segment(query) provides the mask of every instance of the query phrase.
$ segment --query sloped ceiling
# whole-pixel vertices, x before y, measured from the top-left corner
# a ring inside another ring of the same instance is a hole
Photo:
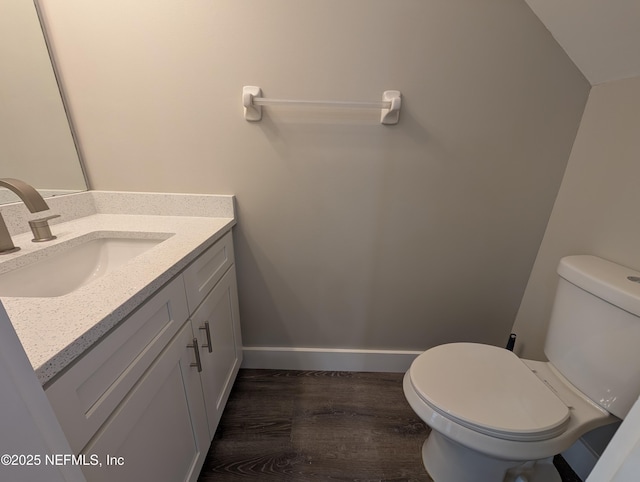
[[[640,0],[525,0],[592,85],[618,79],[640,76]]]

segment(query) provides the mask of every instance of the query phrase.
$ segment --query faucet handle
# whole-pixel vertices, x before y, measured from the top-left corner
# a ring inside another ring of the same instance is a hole
[[[29,225],[32,231],[34,238],[31,242],[43,242],[52,240],[57,238],[53,235],[52,235],[48,221],[52,219],[60,217],[61,216],[57,214],[29,221]]]

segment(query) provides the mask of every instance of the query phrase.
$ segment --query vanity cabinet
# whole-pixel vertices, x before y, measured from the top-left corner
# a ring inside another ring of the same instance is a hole
[[[122,322],[109,334],[44,389],[74,452],[85,456],[86,465],[82,467],[88,481],[131,481],[148,480],[172,482],[196,480],[242,360],[242,352],[232,235],[228,232]]]

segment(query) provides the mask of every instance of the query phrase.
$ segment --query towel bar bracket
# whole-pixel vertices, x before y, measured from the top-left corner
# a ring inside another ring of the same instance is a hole
[[[380,122],[385,125],[394,125],[398,123],[401,104],[401,95],[400,91],[394,90],[388,90],[384,91],[382,100],[384,102],[388,101],[392,104],[387,108],[382,108]]]
[[[243,86],[243,92],[242,97],[244,109],[244,116],[247,121],[260,121],[262,117],[262,106],[256,105],[253,102],[254,97],[262,97],[262,92],[260,87],[254,86]]]

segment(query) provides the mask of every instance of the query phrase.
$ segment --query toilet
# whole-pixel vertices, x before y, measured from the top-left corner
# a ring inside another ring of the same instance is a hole
[[[558,265],[559,280],[544,348],[548,362],[519,359],[512,351],[493,346],[473,343],[450,343],[429,349],[415,359],[404,377],[403,388],[410,407],[432,429],[422,448],[424,466],[435,482],[562,482],[552,462],[553,456],[567,449],[588,430],[623,419],[640,394],[640,273],[595,256],[581,255],[564,257]]]

